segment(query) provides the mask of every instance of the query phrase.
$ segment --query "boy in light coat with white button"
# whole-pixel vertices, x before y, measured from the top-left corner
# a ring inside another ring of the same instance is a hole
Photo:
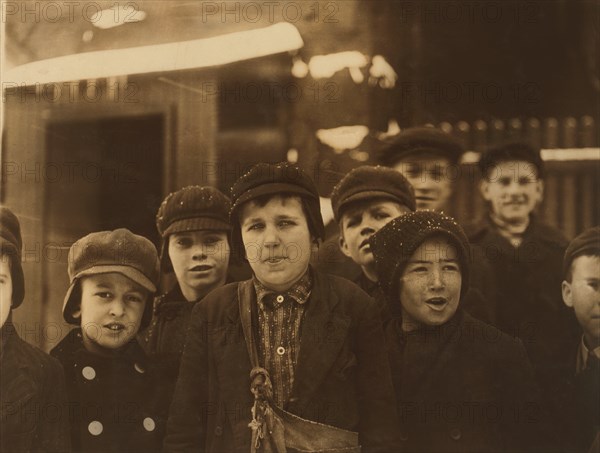
[[[150,241],[125,229],[92,233],[74,243],[70,250],[68,268],[70,283],[63,305],[63,316],[68,323],[78,325],[50,353],[63,364],[67,384],[72,446],[75,451],[159,451],[164,413],[157,405],[156,393],[160,386],[152,366],[136,339],[137,332],[149,323],[152,313],[152,298],[156,291],[159,264],[156,248]]]

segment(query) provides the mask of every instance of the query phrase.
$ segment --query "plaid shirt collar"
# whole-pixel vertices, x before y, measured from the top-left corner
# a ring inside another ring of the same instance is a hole
[[[266,306],[272,306],[273,302],[278,302],[278,296],[283,296],[282,301],[289,297],[301,305],[306,303],[310,295],[313,284],[311,274],[309,269],[307,269],[303,276],[285,292],[279,292],[271,290],[264,285],[253,275],[253,282],[256,293],[259,306],[263,311]]]

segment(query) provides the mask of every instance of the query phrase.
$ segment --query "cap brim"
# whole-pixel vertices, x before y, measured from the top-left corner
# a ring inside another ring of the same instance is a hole
[[[86,276],[110,273],[118,273],[130,279],[152,293],[156,293],[157,289],[154,283],[138,270],[130,266],[116,265],[101,265],[86,269],[74,276],[65,296],[63,306],[63,316],[66,321],[72,324],[78,324],[78,322],[72,315],[72,306],[71,296],[76,283],[79,279]]]
[[[232,212],[236,211],[242,204],[265,195],[289,194],[309,197],[315,199],[319,199],[317,194],[313,193],[306,189],[297,185],[282,183],[269,183],[267,184],[263,184],[245,191],[235,202],[234,206],[232,208]]]
[[[177,220],[170,224],[168,228],[163,233],[163,237],[175,233],[204,230],[219,231],[229,231],[231,228],[229,223],[220,219],[205,217],[194,217],[185,219]]]
[[[400,204],[405,204],[403,200],[392,194],[388,192],[380,191],[361,191],[347,198],[338,206],[336,216],[336,221],[340,222],[340,218],[342,210],[350,204],[358,202],[367,200],[380,199],[384,199],[396,202]]]

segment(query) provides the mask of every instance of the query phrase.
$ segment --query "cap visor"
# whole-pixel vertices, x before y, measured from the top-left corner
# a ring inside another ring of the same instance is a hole
[[[265,195],[274,195],[289,194],[309,197],[318,200],[318,195],[307,190],[297,185],[282,183],[268,183],[250,189],[243,193],[236,201],[232,211],[238,209],[242,204]]]
[[[231,228],[229,223],[220,219],[207,217],[196,217],[178,220],[177,220],[170,224],[168,228],[163,233],[163,237],[175,233],[204,230],[219,231],[229,231]]]

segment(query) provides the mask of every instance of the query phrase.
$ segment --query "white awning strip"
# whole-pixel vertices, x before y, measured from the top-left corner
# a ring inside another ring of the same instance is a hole
[[[18,86],[42,84],[157,72],[163,72],[210,67],[300,49],[304,43],[297,28],[289,23],[283,22],[263,28],[232,33],[210,38],[130,48],[90,52],[71,55],[38,61],[15,67],[5,73],[2,78],[4,89]]]
[[[564,148],[560,149],[541,149],[541,156],[544,161],[595,161],[600,160],[600,148]],[[470,151],[463,154],[461,161],[463,163],[477,163],[480,157],[480,153]]]

